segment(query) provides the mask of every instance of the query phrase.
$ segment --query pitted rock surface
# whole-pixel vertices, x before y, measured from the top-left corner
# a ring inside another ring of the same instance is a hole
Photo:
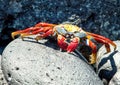
[[[103,85],[103,83],[101,81],[90,66],[84,62],[74,53],[69,54],[66,52],[61,52],[56,44],[50,41],[45,40],[41,40],[37,43],[33,40],[28,40],[22,41],[21,39],[17,39],[13,41],[5,48],[5,49],[2,55],[2,67],[4,74],[10,85],[97,85]]]
[[[8,83],[7,83],[2,70],[1,67],[1,54],[0,56],[0,85],[8,85]]]
[[[109,85],[120,85],[120,70],[116,72],[116,73],[111,80],[110,79]]]
[[[113,41],[116,43],[117,47],[117,48],[114,52],[114,50],[113,46],[110,46],[111,50],[111,52],[106,54],[105,55],[106,51],[105,46],[103,46],[99,49],[97,57],[97,64],[96,64],[99,77],[102,79],[107,81],[108,84],[109,82],[113,77],[115,74],[115,78],[116,77],[118,73],[117,73],[120,69],[120,41],[119,40],[117,41]],[[112,83],[116,84],[114,83],[120,83],[118,82],[112,82]]]

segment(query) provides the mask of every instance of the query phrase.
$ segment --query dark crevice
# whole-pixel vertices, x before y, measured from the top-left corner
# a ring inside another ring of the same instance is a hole
[[[47,75],[45,76],[50,77],[48,73],[45,74]]]
[[[11,77],[11,75],[12,74],[8,73],[8,77]]]
[[[19,70],[19,67],[15,67],[16,70]]]
[[[57,69],[61,70],[60,66],[59,68],[58,66]]]

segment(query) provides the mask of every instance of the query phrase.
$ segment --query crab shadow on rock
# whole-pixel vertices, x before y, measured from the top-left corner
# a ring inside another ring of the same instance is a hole
[[[35,43],[47,46],[48,47],[55,49],[53,50],[58,50],[62,52],[67,52],[65,51],[60,49],[60,48],[57,44],[57,40],[53,39],[55,38],[49,37],[42,39],[43,40],[47,40],[44,42],[39,42],[40,40],[38,42],[36,41],[35,40],[33,37],[25,37],[23,41]],[[78,57],[88,64],[89,62],[89,55],[93,52],[90,50],[92,50],[89,46],[83,45],[79,45],[81,46],[78,46],[77,50],[73,51],[75,52],[68,53],[75,56],[76,57]],[[86,56],[86,54],[87,54],[87,55]]]
[[[35,43],[47,46],[48,47],[52,48],[56,50],[60,50],[58,44],[57,46],[57,41],[50,37],[45,38],[40,40],[37,42],[35,39],[36,38],[30,37],[25,37],[23,40],[23,41]],[[43,40],[47,40],[43,42],[38,42],[41,41]]]

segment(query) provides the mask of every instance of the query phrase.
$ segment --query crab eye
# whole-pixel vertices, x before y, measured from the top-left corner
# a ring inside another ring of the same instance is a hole
[[[74,38],[74,36],[75,35],[71,34],[71,38]]]
[[[68,34],[66,34],[65,37],[68,38],[71,36]]]

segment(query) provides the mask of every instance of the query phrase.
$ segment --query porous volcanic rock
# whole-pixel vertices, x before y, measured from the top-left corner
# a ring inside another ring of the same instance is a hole
[[[118,70],[111,80],[110,79],[109,85],[120,85],[120,70]]]
[[[0,56],[0,85],[8,85],[8,83],[7,83],[2,70],[1,67],[1,54]]]
[[[103,83],[101,81],[90,66],[84,62],[74,53],[69,54],[66,52],[61,52],[58,47],[53,41],[49,40],[40,40],[37,44],[34,40],[30,39],[25,39],[23,42],[21,39],[17,39],[13,41],[5,48],[5,49],[2,55],[2,68],[5,76],[7,80],[10,85],[97,85],[103,85]]]

